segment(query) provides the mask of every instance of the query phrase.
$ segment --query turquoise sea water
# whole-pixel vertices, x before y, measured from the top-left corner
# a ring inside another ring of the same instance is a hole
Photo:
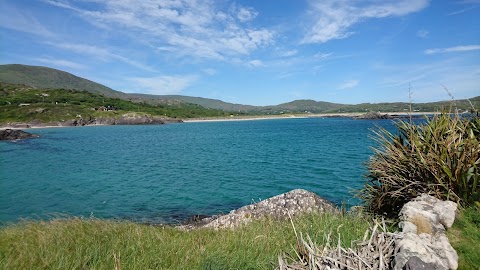
[[[152,126],[93,126],[89,127],[37,129],[30,131],[39,134],[42,138],[13,142],[0,142],[0,223],[14,222],[21,218],[48,218],[55,214],[108,218],[129,219],[141,222],[178,222],[195,214],[217,214],[297,188],[302,188],[315,192],[337,204],[344,202],[351,205],[358,203],[353,197],[351,190],[361,187],[365,171],[364,164],[372,153],[370,148],[374,143],[369,136],[376,124],[391,129],[393,123],[389,120],[355,120],[344,118],[311,118],[224,122],[187,123]]]

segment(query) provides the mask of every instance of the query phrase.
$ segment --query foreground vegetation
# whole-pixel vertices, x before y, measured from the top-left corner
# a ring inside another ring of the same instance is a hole
[[[198,105],[181,102],[168,102],[166,101],[162,104],[152,105],[144,103],[138,103],[116,98],[109,98],[102,95],[85,91],[81,91],[64,89],[37,89],[21,85],[0,83],[0,123],[17,122],[25,122],[38,121],[44,123],[74,119],[80,116],[84,118],[109,117],[118,117],[123,114],[130,112],[141,113],[156,116],[163,116],[175,118],[214,117],[225,117],[230,115],[230,113],[213,109],[207,109]],[[109,107],[113,108],[112,111],[102,111],[98,108]]]
[[[396,217],[403,204],[423,193],[428,193],[440,199],[455,201],[463,206],[471,205],[480,200],[480,118],[475,113],[467,117],[456,114],[445,113],[426,120],[425,124],[417,125],[412,122],[400,121],[396,123],[398,133],[394,134],[384,129],[375,132],[379,147],[374,150],[375,154],[368,162],[367,166],[368,170],[367,183],[358,196],[364,200],[368,211],[392,217]]]
[[[285,258],[297,259],[297,254],[302,252],[296,242],[295,233],[290,222],[268,219],[257,221],[235,230],[223,230],[203,229],[191,231],[183,231],[173,227],[150,226],[123,221],[71,218],[46,221],[25,221],[0,228],[0,269],[275,269],[278,265],[278,256],[281,255]],[[339,234],[342,247],[350,247],[352,242],[363,237],[371,219],[352,215],[311,214],[294,218],[293,223],[297,232],[311,237],[315,245],[322,246],[327,242],[337,243]],[[459,257],[459,269],[477,269],[480,258],[480,208],[470,207],[461,212],[454,225],[448,232],[448,236]],[[329,232],[331,238],[327,241],[326,236]]]
[[[469,269],[474,270],[478,270],[480,261],[480,205],[474,207],[470,207],[461,211],[454,224],[447,232],[448,237],[451,244],[454,248],[459,256],[459,270],[465,270]]]
[[[278,263],[278,256],[286,253],[295,258],[295,235],[290,222],[267,219],[260,220],[238,229],[232,230],[227,229],[215,231],[211,229],[203,229],[191,231],[183,231],[170,227],[149,226],[127,222],[118,222],[105,220],[72,218],[45,222],[23,222],[0,229],[0,269],[115,269],[179,269],[274,269]],[[319,244],[323,243],[326,234],[332,232],[333,242],[337,241],[337,232],[341,234],[340,240],[344,246],[350,246],[351,241],[362,237],[368,225],[363,218],[328,214],[323,215],[311,214],[293,219],[297,232],[309,234],[313,241]]]

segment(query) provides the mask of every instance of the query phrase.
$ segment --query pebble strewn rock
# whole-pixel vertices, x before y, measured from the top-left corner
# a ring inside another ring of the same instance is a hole
[[[302,189],[296,189],[289,192],[281,194],[254,204],[251,204],[232,211],[229,214],[205,218],[193,224],[181,226],[184,228],[189,229],[196,227],[204,227],[217,229],[222,228],[234,228],[251,221],[266,216],[270,216],[274,218],[288,218],[288,214],[294,216],[303,213],[314,212],[329,212],[338,213],[339,211],[335,205],[313,193]]]
[[[442,201],[423,193],[422,195],[407,203],[403,207],[400,213],[400,226],[402,229],[402,238],[395,242],[397,254],[395,258],[395,270],[408,269],[457,269],[458,265],[458,257],[445,234],[445,230],[451,227],[454,221],[457,208],[457,204],[450,201]]]

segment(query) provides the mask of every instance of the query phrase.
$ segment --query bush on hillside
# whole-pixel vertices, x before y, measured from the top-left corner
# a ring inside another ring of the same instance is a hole
[[[394,134],[381,128],[373,133],[379,147],[374,149],[374,154],[367,164],[368,171],[367,182],[357,195],[364,201],[367,209],[372,212],[392,217],[397,215],[403,204],[422,193],[428,193],[440,199],[452,200],[463,205],[467,205],[479,200],[480,196],[479,176],[480,156],[480,118],[472,114],[470,117],[463,117],[457,114],[443,113],[425,121],[426,123],[417,125],[410,121],[399,121],[395,123],[398,133]]]

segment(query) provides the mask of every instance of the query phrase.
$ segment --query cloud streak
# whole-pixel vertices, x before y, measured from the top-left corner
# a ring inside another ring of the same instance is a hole
[[[342,90],[347,89],[353,88],[357,86],[359,83],[359,81],[357,80],[349,80],[340,85],[338,89]]]
[[[379,18],[404,16],[424,9],[428,4],[429,0],[402,0],[374,2],[368,1],[340,1],[334,0],[318,1],[310,0],[311,12],[310,16],[313,22],[302,41],[302,43],[324,43],[331,40],[338,39],[343,39],[348,37],[354,33],[349,29],[354,25],[368,19]]]
[[[156,71],[155,69],[142,63],[136,61],[124,56],[114,53],[107,49],[96,46],[84,44],[60,43],[46,42],[46,44],[62,49],[70,51],[78,54],[91,56],[96,58],[102,61],[109,61],[113,59],[123,62],[127,64],[143,70],[152,72]]]
[[[438,54],[442,53],[461,52],[472,51],[476,50],[480,50],[480,45],[461,45],[463,46],[458,46],[446,48],[440,48],[428,49],[424,51],[426,55],[427,54]]]
[[[180,94],[182,91],[192,85],[199,77],[195,75],[184,75],[186,76],[178,75],[161,75],[163,76],[149,77],[138,77],[130,78],[129,80],[136,84],[134,86],[141,89],[143,93],[162,95]]]
[[[2,10],[2,16],[0,16],[0,26],[4,28],[36,35],[46,37],[52,37],[55,35],[38,21],[35,17],[24,11],[21,12],[14,7],[10,6],[5,3],[0,3],[0,10]]]
[[[428,31],[424,29],[420,29],[422,30],[418,30],[416,34],[418,36],[416,37],[423,38],[427,38],[429,34],[429,31]]]
[[[266,66],[263,62],[263,61],[256,59],[254,60],[252,60],[248,62],[248,65],[251,67],[262,67]]]
[[[76,69],[83,69],[87,68],[85,65],[71,61],[67,60],[60,59],[46,58],[36,58],[32,60],[34,60],[45,64],[56,66],[69,68]]]

